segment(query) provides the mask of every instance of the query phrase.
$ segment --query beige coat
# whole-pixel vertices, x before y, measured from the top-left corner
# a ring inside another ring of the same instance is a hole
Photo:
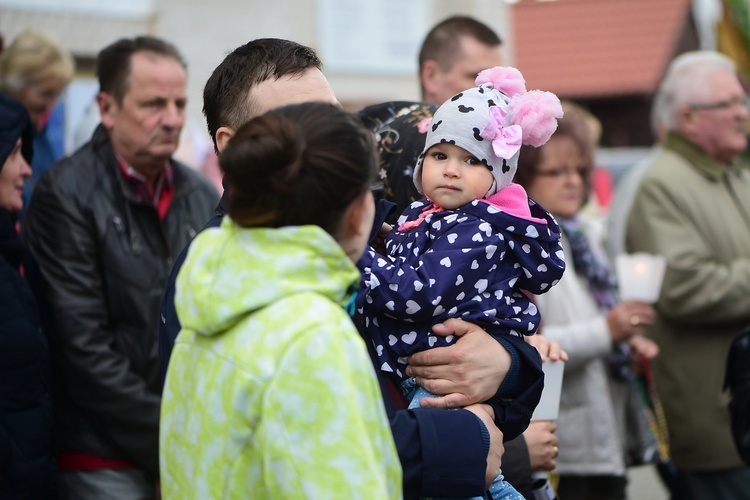
[[[728,346],[734,336],[750,323],[750,172],[747,168],[725,167],[715,162],[686,140],[675,134],[671,134],[642,178],[629,219],[626,240],[627,250],[663,254],[667,260],[667,270],[657,306],[657,321],[647,334],[660,345],[661,353],[654,365],[654,377],[666,414],[674,463],[685,471],[707,471],[724,470],[742,465],[731,438],[727,405],[728,397],[722,388]]]

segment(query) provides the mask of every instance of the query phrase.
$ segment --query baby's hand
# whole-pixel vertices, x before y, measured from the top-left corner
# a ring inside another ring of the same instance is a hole
[[[567,352],[561,349],[558,342],[549,340],[542,334],[538,333],[531,336],[526,336],[524,337],[527,342],[537,348],[543,363],[548,359],[552,361],[568,361],[568,357]]]

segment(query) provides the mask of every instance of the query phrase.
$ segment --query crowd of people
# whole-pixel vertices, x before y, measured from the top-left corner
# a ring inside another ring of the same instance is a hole
[[[724,367],[733,340],[750,325],[750,173],[740,156],[747,150],[750,105],[732,60],[714,51],[682,53],[670,63],[653,102],[658,145],[615,196],[611,236],[589,214],[599,123],[584,107],[540,90],[528,90],[520,70],[503,65],[502,41],[492,29],[472,18],[453,15],[428,32],[419,54],[420,101],[379,102],[356,112],[342,110],[314,49],[275,37],[252,40],[228,53],[204,85],[203,110],[223,178],[222,195],[203,174],[174,159],[186,117],[186,61],[175,45],[150,35],[119,39],[101,50],[96,59],[98,126],[83,147],[64,157],[48,129],[58,98],[76,71],[72,56],[44,32],[26,31],[0,52],[0,487],[0,499],[350,498],[626,499],[629,465],[656,463],[673,499],[750,499],[750,471],[738,432],[733,435]],[[657,302],[621,300],[605,242],[615,241],[616,250],[663,255],[668,265]],[[558,418],[531,420],[544,388],[543,363],[565,363]],[[641,432],[668,444],[668,454],[640,454]],[[742,390],[739,362],[733,361],[732,389]],[[750,419],[734,400],[734,423]],[[659,419],[659,429],[640,424],[646,414]],[[643,398],[641,381],[648,380],[649,398]]]

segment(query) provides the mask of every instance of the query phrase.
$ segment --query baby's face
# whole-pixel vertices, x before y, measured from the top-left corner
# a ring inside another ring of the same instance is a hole
[[[439,206],[448,209],[455,209],[476,199],[484,198],[492,185],[494,178],[488,167],[464,149],[449,143],[440,143],[431,147],[425,154],[422,167],[422,186],[425,195]]]

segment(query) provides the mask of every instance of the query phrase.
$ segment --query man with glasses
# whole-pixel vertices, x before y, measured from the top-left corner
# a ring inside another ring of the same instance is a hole
[[[646,252],[665,256],[668,264],[660,296],[655,306],[658,316],[647,334],[659,344],[661,354],[654,363],[655,383],[665,411],[673,461],[683,478],[685,498],[750,499],[750,469],[743,464],[732,442],[726,396],[722,391],[725,361],[730,342],[750,321],[750,171],[737,160],[747,146],[748,104],[733,61],[711,50],[681,54],[669,67],[657,95],[666,108],[663,118],[667,135],[640,182],[628,220],[625,244],[629,252]]]

